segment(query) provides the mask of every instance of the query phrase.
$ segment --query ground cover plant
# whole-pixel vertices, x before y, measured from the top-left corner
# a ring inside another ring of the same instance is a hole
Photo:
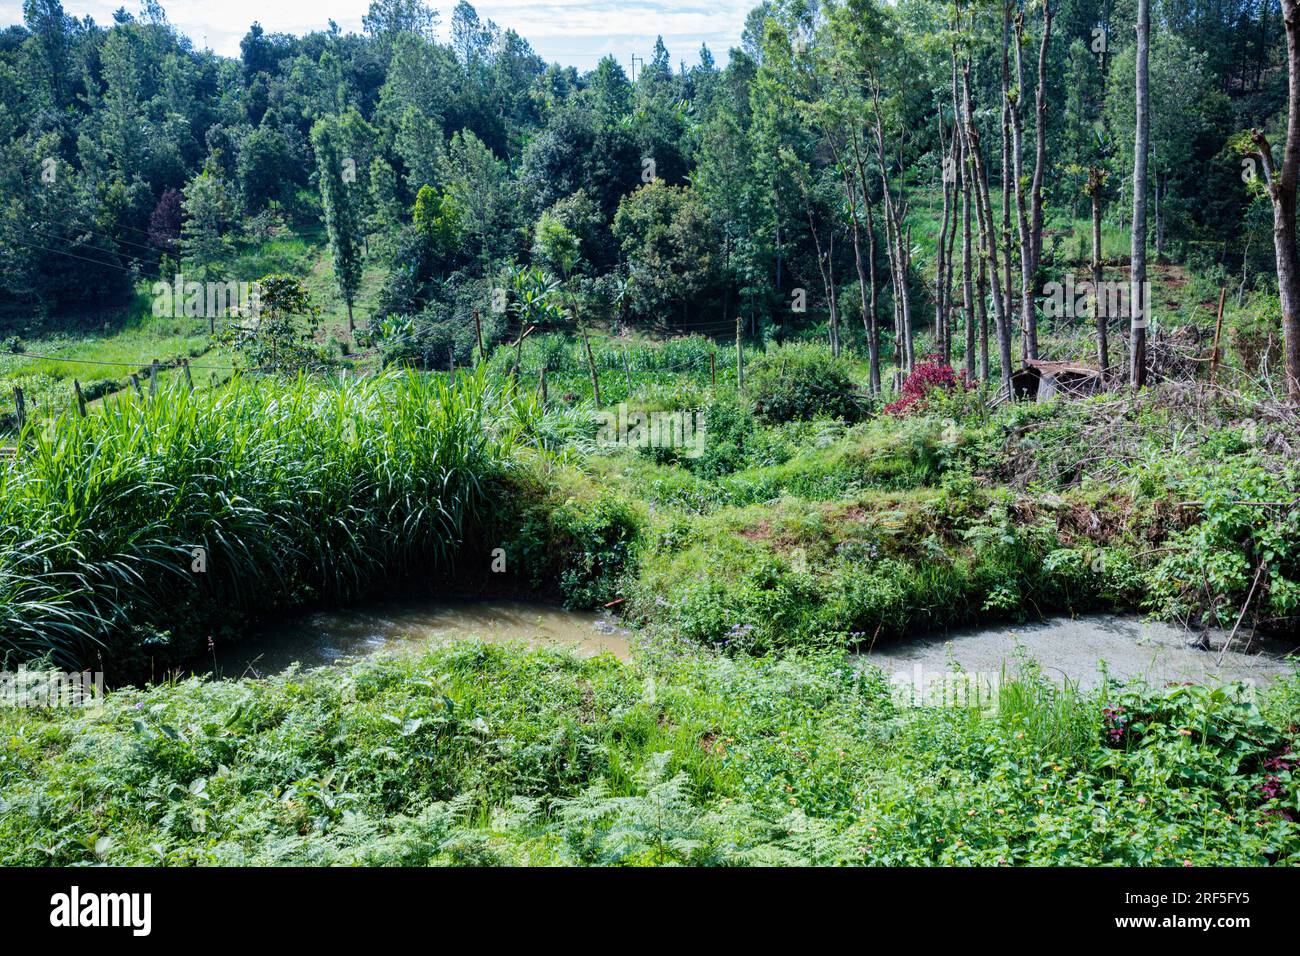
[[[315,864],[462,865],[1033,864],[1228,865],[1295,864],[1300,853],[1294,761],[1300,687],[1293,678],[1259,697],[1231,687],[1120,687],[1067,695],[1029,667],[1007,682],[996,714],[958,708],[901,706],[884,676],[834,653],[794,658],[666,654],[632,664],[472,643],[407,659],[383,659],[257,681],[185,681],[112,694],[103,708],[77,712],[7,710],[0,718],[1,860],[7,864]]]

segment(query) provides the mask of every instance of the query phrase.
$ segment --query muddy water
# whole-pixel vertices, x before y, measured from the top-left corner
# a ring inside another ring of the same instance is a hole
[[[629,658],[628,632],[607,614],[569,611],[552,605],[522,601],[392,601],[337,610],[315,612],[271,625],[251,639],[225,650],[217,647],[212,672],[221,677],[262,676],[277,673],[296,663],[307,669],[381,652],[413,653],[431,645],[471,639],[489,642],[521,642],[534,647],[570,648],[582,656],[608,652],[623,660]]]
[[[1041,666],[1044,675],[1058,679],[1066,677],[1084,687],[1095,687],[1102,681],[1098,663],[1105,660],[1110,676],[1121,679],[1140,678],[1157,687],[1168,682],[1228,682],[1245,679],[1261,686],[1296,668],[1283,660],[1289,653],[1300,652],[1300,640],[1288,641],[1253,639],[1246,650],[1247,633],[1239,632],[1220,666],[1219,655],[1229,632],[1212,630],[1206,635],[1211,651],[1187,647],[1188,639],[1198,636],[1176,627],[1132,617],[1104,615],[1075,619],[1055,618],[1038,624],[984,628],[926,637],[878,648],[858,656],[890,673],[912,679],[918,674],[943,674],[954,660],[971,674],[1015,673],[1018,645]]]

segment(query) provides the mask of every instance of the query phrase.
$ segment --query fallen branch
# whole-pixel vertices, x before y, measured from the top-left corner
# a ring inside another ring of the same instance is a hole
[[[1225,655],[1233,642],[1256,592],[1263,572],[1267,564],[1267,560],[1261,560],[1257,568],[1254,580],[1231,633],[1221,650],[1216,666],[1221,666]],[[1247,641],[1247,650],[1251,642]]]

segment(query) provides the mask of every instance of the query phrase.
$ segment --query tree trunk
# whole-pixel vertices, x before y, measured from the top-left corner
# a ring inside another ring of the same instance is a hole
[[[1034,276],[1033,232],[1025,189],[1023,166],[1023,120],[1021,99],[1023,94],[1023,71],[1022,54],[1024,22],[1022,14],[1017,14],[1015,24],[1015,64],[1017,93],[1012,113],[1014,128],[1014,166],[1017,218],[1020,247],[1020,274],[1022,351],[1026,358],[1037,358],[1036,315],[1034,309]]]
[[[968,382],[976,381],[976,335],[972,281],[972,246],[971,213],[972,175],[962,129],[962,116],[958,91],[956,48],[952,47],[952,98],[955,124],[954,143],[958,164],[958,184],[961,190],[962,235],[962,291],[964,326],[965,369]]]
[[[968,379],[973,382],[976,378],[975,354],[976,342],[973,294],[972,284],[971,179],[967,163],[963,153],[962,170],[963,181],[962,198],[962,208],[963,224],[962,234],[963,296],[963,308],[965,327],[965,366]]]
[[[851,214],[851,232],[855,265],[859,281],[860,302],[865,332],[868,338],[868,345],[871,357],[871,382],[870,387],[872,394],[878,394],[879,389],[878,370],[878,355],[872,327],[874,323],[874,262],[872,263],[870,283],[871,287],[870,299],[868,293],[868,272],[861,246],[861,225],[858,209],[856,187],[852,173],[846,163],[840,163]],[[872,258],[874,258],[874,237],[871,238]]]
[[[1091,199],[1092,217],[1092,258],[1091,263],[1092,279],[1093,313],[1097,331],[1097,350],[1099,366],[1104,380],[1109,367],[1108,340],[1108,317],[1105,311],[1104,298],[1102,293],[1103,271],[1101,248],[1102,224],[1101,197],[1101,185],[1102,173],[1100,168],[1093,166],[1089,171],[1089,191]]]
[[[1252,134],[1261,155],[1274,212],[1274,245],[1282,316],[1285,362],[1285,388],[1289,402],[1300,404],[1300,254],[1296,242],[1297,177],[1300,172],[1300,35],[1300,0],[1282,0],[1282,13],[1286,35],[1289,73],[1287,139],[1281,169],[1275,169],[1271,147],[1261,131],[1253,129]]]
[[[867,215],[868,247],[868,261],[870,288],[868,336],[869,342],[869,375],[873,394],[880,394],[881,386],[880,361],[880,340],[877,299],[878,295],[878,280],[876,272],[876,243],[874,223],[874,215],[869,198],[864,193]]]
[[[1136,126],[1133,183],[1133,213],[1131,241],[1130,288],[1130,382],[1135,389],[1143,387],[1146,382],[1147,303],[1145,294],[1147,217],[1146,198],[1148,170],[1149,130],[1149,45],[1150,23],[1149,0],[1138,0],[1135,89],[1136,93]],[[1294,185],[1292,186],[1292,221],[1294,225]],[[1294,230],[1290,241],[1294,250]],[[1297,0],[1285,0],[1293,5]]]
[[[896,327],[896,358],[901,371],[904,367],[903,362],[910,362],[910,356],[906,355],[906,338],[910,338],[911,317],[903,233],[903,222],[906,218],[907,207],[901,184],[897,203],[894,198],[888,171],[888,161],[885,155],[883,132],[883,121],[878,88],[873,85],[872,93],[874,112],[874,145],[882,180],[882,189],[886,214],[886,236],[891,262],[891,270],[895,293]],[[910,370],[910,363],[905,367]]]
[[[946,327],[946,310],[947,266],[946,257],[948,237],[950,208],[952,204],[952,194],[949,169],[952,169],[955,144],[945,156],[942,175],[943,205],[941,227],[936,249],[935,306],[934,336],[937,350],[946,364],[950,358]],[[942,110],[940,110],[939,125],[941,136],[943,127]]]
[[[978,132],[972,118],[969,75],[970,64],[968,60],[963,69],[964,120],[966,128],[966,142],[974,164],[974,179],[977,195],[977,211],[987,256],[992,285],[992,296],[998,339],[1001,381],[1010,399],[1012,365],[1010,320],[1002,290],[992,207],[989,194],[988,179]]]
[[[870,290],[870,301],[864,305],[864,325],[868,334],[869,354],[869,373],[872,392],[878,395],[881,389],[879,324],[877,309],[878,284],[876,270],[876,243],[874,218],[866,169],[867,162],[858,138],[857,129],[851,131],[855,167],[857,172],[859,186],[866,212],[866,225],[868,237],[868,259]]]
[[[1012,159],[1012,98],[1010,92],[1009,50],[1012,18],[1010,0],[1003,0],[1003,10],[1001,60],[1002,131],[1002,195],[1001,199],[1003,258],[1003,284],[1009,298],[1013,287],[1012,273],[1013,267],[1012,230],[1011,223],[1012,197],[1019,189],[1021,150],[1018,131],[1015,140],[1015,160]]]
[[[1038,82],[1035,99],[1036,113],[1036,143],[1035,168],[1031,190],[1032,273],[1037,291],[1037,273],[1041,265],[1044,225],[1043,187],[1046,168],[1047,97],[1047,62],[1053,19],[1051,0],[1043,0],[1043,33],[1040,44],[1038,63]],[[1035,354],[1031,357],[1037,357],[1036,323],[1029,328],[1030,341]]]
[[[915,367],[915,361],[914,342],[909,299],[906,294],[906,285],[902,303],[903,331],[907,368],[910,373]],[[910,224],[905,231],[900,252],[904,277],[910,272],[911,260],[911,229]]]

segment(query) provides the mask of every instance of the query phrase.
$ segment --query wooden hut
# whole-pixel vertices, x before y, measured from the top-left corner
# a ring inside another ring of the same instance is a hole
[[[1013,394],[1017,401],[1046,401],[1058,396],[1074,399],[1090,396],[1103,390],[1104,382],[1099,369],[1080,363],[1028,359],[1022,368],[1012,375]]]

